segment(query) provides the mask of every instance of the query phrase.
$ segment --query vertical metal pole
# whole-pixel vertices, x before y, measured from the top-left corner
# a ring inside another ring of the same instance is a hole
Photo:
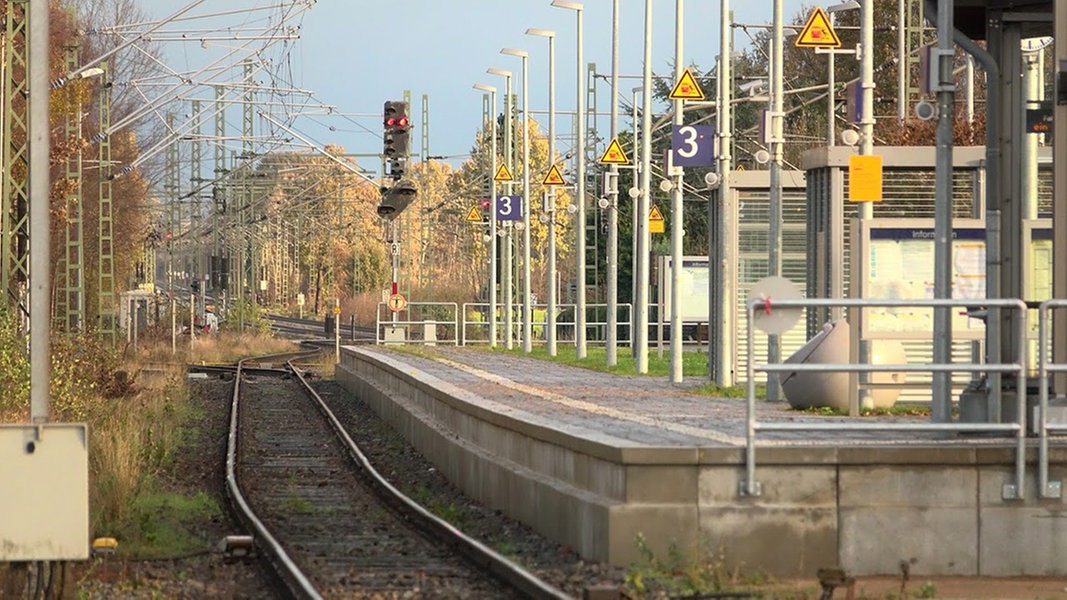
[[[638,240],[636,261],[638,265],[637,290],[635,301],[637,314],[636,328],[640,333],[639,342],[636,352],[636,372],[643,374],[648,372],[648,346],[647,333],[649,318],[649,260],[650,236],[648,224],[648,213],[650,204],[651,108],[652,85],[651,80],[652,30],[652,0],[645,0],[644,51],[643,61],[641,126],[642,132],[640,176],[640,194],[636,218]]]
[[[511,226],[512,221],[508,221],[505,225],[504,252],[504,262],[501,270],[505,275],[504,289],[505,303],[505,349],[512,350],[514,342],[513,319],[512,260],[511,234],[512,230]],[[512,137],[513,125],[512,120],[513,116],[511,84],[511,77],[509,73],[506,77],[505,85],[504,114],[505,131],[504,136],[504,149],[505,163],[510,173],[514,175],[514,145]],[[513,181],[508,181],[505,185],[507,194],[511,196],[513,189]]]
[[[938,119],[936,133],[935,182],[935,205],[934,298],[951,298],[952,248],[952,170],[954,99],[955,82],[952,73],[954,49],[953,38],[953,0],[940,0],[938,11],[938,66],[939,80],[937,84]],[[944,364],[951,361],[951,313],[949,307],[935,307],[934,312],[934,364]],[[936,371],[933,375],[932,396],[932,421],[937,422],[947,422],[951,420],[951,373]]]
[[[733,19],[729,0],[721,0],[720,11],[720,53],[718,70],[719,177],[718,203],[709,202],[709,223],[717,222],[712,217],[712,210],[719,213],[718,226],[708,255],[717,259],[713,264],[709,264],[709,282],[718,281],[720,294],[709,294],[709,316],[718,315],[714,328],[709,321],[709,378],[725,386],[734,384],[733,362],[736,339],[732,327],[736,300],[732,283],[734,270],[730,254],[734,229],[731,223],[732,192],[730,187],[732,168],[732,30],[731,23]]]
[[[907,113],[907,83],[908,69],[905,26],[906,16],[906,5],[913,0],[898,0],[897,15],[897,115],[899,120],[903,121]],[[833,61],[833,53],[830,53],[830,60]]]
[[[556,315],[558,300],[557,289],[556,192],[556,186],[549,186],[547,191],[546,214],[549,219],[548,226],[548,249],[547,316],[547,351],[550,356],[557,356],[557,348]],[[555,63],[554,35],[549,37],[549,79],[548,92],[549,96],[548,133],[548,140],[549,166],[556,166]]]
[[[1022,173],[1022,213],[1024,219],[1036,219],[1038,211],[1038,174],[1037,163],[1038,141],[1039,134],[1026,132],[1020,148]],[[1043,97],[1039,94],[1038,83],[1043,75],[1039,67],[1041,51],[1023,53],[1023,81],[1024,105],[1026,109],[1036,109]]]
[[[110,122],[111,83],[109,77],[108,63],[103,61],[100,65],[104,72],[101,78],[99,120],[101,138],[98,145],[99,173],[98,181],[99,197],[98,220],[98,312],[100,335],[109,341],[113,347],[116,341],[117,315],[115,299],[112,197],[112,176]]]
[[[874,123],[873,108],[874,90],[873,71],[873,1],[864,0],[861,4],[861,32],[860,55],[861,87],[860,155],[873,155],[873,127]],[[856,359],[860,363],[867,363],[870,355],[869,342],[866,338],[865,310],[860,307],[857,311],[857,317],[852,326],[855,330],[854,338]],[[868,404],[868,391],[864,384],[867,379],[867,373],[859,373],[858,378],[860,386],[857,394],[850,398],[850,416],[858,414],[859,407]],[[873,215],[873,208],[870,202],[862,202],[857,207],[857,217],[861,220],[870,219]]]
[[[974,119],[975,96],[974,95],[974,59],[969,53],[966,57],[966,89],[965,114],[968,124],[973,123]]]
[[[672,266],[670,276],[672,290],[670,308],[671,337],[670,360],[670,372],[671,382],[683,382],[682,359],[683,342],[681,312],[681,273],[682,269],[684,210],[683,201],[683,168],[673,166],[674,172],[667,174],[672,178],[671,199],[671,252]],[[684,22],[684,0],[675,0],[675,81],[679,81],[684,70],[683,52]],[[681,126],[684,122],[683,101],[679,99],[673,102],[674,111],[673,122],[674,126]]]
[[[495,179],[497,168],[497,129],[496,106],[496,93],[495,88],[490,93],[490,103],[492,108],[489,112],[490,119],[491,155],[489,179],[490,187],[490,288],[489,335],[490,347],[496,348],[498,338],[497,325],[497,318],[498,300],[497,293],[499,264],[497,232],[498,228],[496,204],[497,186]]]
[[[187,244],[191,267],[189,274],[190,280],[203,284],[201,273],[203,250],[202,239],[200,235],[193,235],[193,228],[201,226],[203,214],[200,202],[200,189],[204,182],[202,169],[203,145],[202,125],[203,115],[202,105],[200,99],[194,99],[191,103],[191,107],[193,122],[192,140],[190,148],[191,169],[190,174],[190,188],[192,192],[189,199],[190,203],[190,235]],[[197,304],[193,303],[191,307],[194,315],[198,314]],[[206,294],[206,284],[201,290]]]
[[[531,120],[530,113],[528,87],[528,56],[524,54],[521,59],[523,94],[522,98],[523,128],[523,214],[523,266],[522,270],[523,284],[523,351],[529,354],[532,350],[532,316],[531,293],[531,247],[530,216],[531,212],[530,201],[530,172],[529,153],[530,149],[529,130]]]
[[[836,80],[835,66],[836,62],[834,49],[830,49],[827,55],[828,61],[827,98],[827,146],[831,147],[835,146],[835,134],[836,124],[835,120],[836,98]],[[829,16],[831,28],[835,25],[835,12],[831,12]],[[903,3],[906,0],[898,0]]]
[[[617,365],[618,295],[618,225],[619,195],[618,182],[619,172],[617,164],[611,164],[609,172],[608,200],[607,273],[607,316],[606,365],[610,367]],[[619,0],[612,0],[612,67],[611,76],[610,131],[612,140],[618,140],[619,66]]]
[[[576,255],[577,281],[575,319],[576,327],[576,358],[581,359],[587,356],[586,329],[586,169],[585,164],[586,156],[585,107],[583,39],[583,9],[576,10],[577,21],[576,126],[576,203],[577,207],[576,218]]]
[[[49,110],[49,20],[48,3],[39,0],[29,3],[29,78],[28,119],[29,141],[29,196],[42,200],[29,203],[29,222],[32,247],[29,254],[30,318],[31,422],[42,423],[49,421],[50,381],[50,324],[49,320],[50,300],[50,209],[48,200],[50,188],[49,171],[50,141]]]
[[[770,93],[770,141],[769,146],[771,155],[770,170],[768,261],[768,275],[773,276],[779,275],[781,271],[781,258],[780,251],[782,239],[782,172],[783,152],[781,118],[783,110],[783,53],[784,33],[783,0],[774,0],[774,15],[769,89]],[[781,357],[780,335],[767,335],[767,363],[778,363]],[[767,400],[772,403],[780,399],[779,379],[776,373],[767,373]]]
[[[1067,129],[1067,101],[1061,101],[1067,93],[1063,86],[1067,85],[1067,36],[1067,19],[1055,19],[1055,38],[1053,70],[1056,86],[1053,92],[1054,102],[1054,120],[1061,132]],[[1057,272],[1061,274],[1067,270],[1062,262],[1067,255],[1067,203],[1056,202],[1053,209],[1053,256],[1059,257],[1056,264]],[[1067,191],[1067,135],[1053,135],[1053,189],[1061,199]],[[1053,317],[1053,363],[1067,363],[1067,317],[1062,309]],[[1053,277],[1054,298],[1067,298],[1067,277]],[[1053,384],[1057,397],[1067,393],[1067,374],[1056,373]],[[1055,0],[1053,14],[1062,15],[1067,14],[1067,0]]]

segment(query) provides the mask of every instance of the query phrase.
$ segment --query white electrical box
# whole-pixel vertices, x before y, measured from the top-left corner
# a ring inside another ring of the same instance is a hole
[[[88,433],[86,424],[55,424],[39,425],[0,425],[0,561],[38,561],[83,560],[89,558]]]

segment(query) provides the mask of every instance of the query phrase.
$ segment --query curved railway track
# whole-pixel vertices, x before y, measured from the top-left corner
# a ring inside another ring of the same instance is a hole
[[[274,332],[293,338],[301,339],[316,338],[326,338],[333,339],[333,334],[327,335],[324,321],[276,315],[271,314],[264,317],[271,322],[271,327]],[[346,343],[352,341],[375,341],[375,331],[373,327],[353,327],[350,323],[340,322],[340,340]]]
[[[314,353],[279,355],[241,361],[234,380],[226,472],[228,493],[239,517],[253,534],[256,546],[296,597],[406,597],[410,594],[432,597],[477,598],[563,598],[568,596],[458,530],[407,498],[381,478],[293,362]],[[277,367],[284,362],[288,373]]]

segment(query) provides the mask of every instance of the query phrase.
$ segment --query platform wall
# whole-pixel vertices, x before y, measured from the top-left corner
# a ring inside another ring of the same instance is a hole
[[[1062,499],[1036,499],[1036,481],[1027,481],[1026,500],[1002,500],[1002,486],[1013,481],[1014,455],[1009,448],[924,447],[772,448],[758,451],[757,479],[763,488],[760,497],[742,496],[737,492],[744,473],[744,448],[650,447],[621,444],[609,436],[551,428],[523,419],[520,411],[498,405],[372,350],[344,347],[336,376],[351,392],[371,405],[468,495],[519,520],[590,559],[624,565],[640,558],[635,536],[642,535],[657,557],[665,557],[672,545],[689,553],[697,549],[723,557],[728,566],[779,576],[810,576],[820,567],[840,565],[853,575],[898,574],[904,561],[912,575],[1067,575],[1067,503]],[[1054,451],[1051,478],[1062,479],[1066,473],[1064,452]]]

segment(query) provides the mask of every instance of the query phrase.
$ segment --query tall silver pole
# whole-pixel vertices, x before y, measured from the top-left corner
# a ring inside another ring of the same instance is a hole
[[[1067,188],[1067,135],[1053,136],[1053,187],[1061,197]],[[1067,254],[1067,207],[1062,201],[1053,206],[1053,254],[1061,262]],[[1055,19],[1054,32],[1055,39],[1061,42],[1054,45],[1053,73],[1062,73],[1067,71],[1067,29],[1067,19]],[[1067,319],[1061,311],[1053,319],[1053,361],[1061,364],[1067,362]],[[1067,298],[1067,277],[1053,277],[1053,298]],[[1056,101],[1054,105],[1054,123],[1067,124],[1067,104]],[[1067,374],[1059,373],[1054,378],[1054,390],[1059,397],[1067,392]],[[1067,0],[1055,0],[1053,14],[1067,15]],[[1065,83],[1060,81],[1053,93],[1054,97],[1058,97],[1067,91],[1059,87]],[[1062,263],[1057,261],[1056,267],[1061,274],[1065,271]]]
[[[709,247],[709,256],[715,256],[718,260],[713,264],[709,264],[709,282],[718,281],[721,294],[709,294],[709,315],[718,315],[715,338],[711,336],[712,329],[709,322],[709,378],[725,386],[733,385],[733,355],[735,344],[731,331],[732,317],[734,309],[733,285],[728,283],[733,279],[733,264],[727,259],[733,227],[729,224],[726,207],[730,205],[730,188],[732,165],[732,30],[731,25],[732,17],[729,0],[720,0],[720,51],[717,83],[719,95],[717,105],[719,137],[719,199],[717,203],[709,202],[709,223],[715,222],[712,211],[719,211],[718,226],[711,241],[716,251]],[[711,350],[717,344],[716,351]]]
[[[969,53],[966,57],[966,72],[965,113],[966,119],[969,124],[973,123],[974,119],[975,96],[974,95],[974,66],[975,62],[973,57]]]
[[[609,171],[609,184],[607,192],[609,204],[607,210],[608,227],[607,248],[607,291],[606,298],[607,308],[606,365],[610,367],[617,365],[618,293],[618,211],[619,200],[618,179],[619,172],[617,164],[611,164]],[[610,135],[612,140],[618,140],[619,64],[619,0],[612,0],[612,50]]]
[[[671,382],[683,382],[682,362],[682,348],[683,342],[681,312],[681,280],[683,245],[683,168],[673,167],[671,195],[671,254],[672,266],[670,275],[671,283],[670,321],[671,327],[670,370]],[[683,51],[684,23],[684,0],[675,0],[675,81],[680,81],[684,69]],[[683,101],[677,98],[673,104],[674,111],[673,124],[680,127],[683,123]]]
[[[831,147],[835,146],[836,124],[835,120],[836,98],[835,87],[836,89],[835,58],[834,48],[829,50],[828,57],[827,106],[827,146]],[[835,23],[835,13],[831,12],[829,16],[831,28]]]
[[[50,191],[49,159],[50,155],[49,98],[49,20],[48,3],[38,0],[29,3],[28,13],[29,25],[29,90],[28,109],[29,151],[29,195],[35,200],[29,203],[30,248],[29,255],[31,410],[30,418],[33,423],[46,423],[50,416],[50,296],[49,292],[50,272],[50,209],[48,200]]]
[[[511,233],[510,220],[504,224],[504,255],[500,270],[504,275],[504,284],[505,348],[509,350],[513,348],[513,308],[511,258]],[[511,84],[511,72],[500,69],[491,68],[486,71],[491,74],[501,75],[505,78],[504,111],[504,146],[503,151],[504,163],[509,173],[514,174],[512,131]],[[507,195],[511,195],[513,188],[513,182],[509,181],[505,183],[505,191]]]
[[[490,102],[492,109],[490,113],[491,158],[490,185],[490,257],[491,262],[490,313],[489,335],[491,347],[496,347],[498,338],[497,324],[499,272],[500,268],[498,252],[498,228],[496,200],[497,193],[496,172],[498,168],[497,159],[498,150],[497,143],[496,88],[492,88],[490,92]]]
[[[861,86],[860,155],[873,155],[873,91],[874,87],[873,72],[873,1],[864,0],[861,4],[861,29],[860,52]],[[869,342],[866,338],[866,324],[864,311],[861,307],[858,311],[856,323],[851,324],[855,327],[856,351],[856,360],[862,364],[867,363],[869,358]],[[868,403],[868,392],[862,384],[866,381],[866,374],[860,373],[857,378],[861,384],[859,391],[850,401],[850,414],[857,415],[859,407]],[[873,215],[873,208],[870,202],[862,202],[857,205],[857,217],[861,220],[870,219]]]
[[[557,305],[556,258],[555,187],[547,186],[544,195],[543,215],[548,219],[548,245],[546,341],[547,351],[550,356],[557,356],[556,315]],[[548,92],[549,96],[548,122],[548,163],[550,167],[556,165],[555,148],[555,54],[554,45],[555,31],[531,28],[525,33],[548,38],[549,60]]]
[[[496,107],[496,87],[480,84],[474,84],[474,88],[488,93],[490,106],[489,114],[490,158],[489,181],[489,196],[490,224],[489,233],[490,257],[489,266],[490,274],[488,335],[490,347],[497,347],[497,318],[498,300],[497,296],[498,276],[497,230],[498,230],[496,205],[497,187],[495,176],[498,168],[497,161],[497,130]]]
[[[576,202],[577,206],[576,247],[577,288],[576,293],[576,356],[579,360],[587,356],[586,323],[586,171],[585,163],[586,153],[584,70],[582,8],[575,11],[577,15],[577,56],[576,85],[577,89],[576,128]]]
[[[1021,147],[1023,219],[1036,219],[1038,214],[1038,176],[1037,159],[1039,134],[1033,133],[1026,133]],[[1044,74],[1040,64],[1040,58],[1043,51],[1029,51],[1023,53],[1023,90],[1026,108],[1030,109],[1037,108],[1044,95],[1039,93],[1039,82]]]
[[[531,249],[530,216],[531,212],[530,201],[530,174],[529,153],[530,149],[529,132],[530,120],[528,97],[528,57],[524,52],[521,58],[522,80],[523,91],[522,98],[523,128],[523,204],[522,208],[523,230],[523,266],[522,270],[523,284],[523,350],[527,353],[532,352],[532,317],[531,294]]]
[[[774,0],[774,9],[772,51],[769,76],[770,108],[769,146],[771,155],[770,174],[768,260],[768,275],[773,276],[779,275],[781,271],[781,261],[780,250],[782,238],[781,228],[782,220],[782,180],[781,176],[783,157],[781,118],[783,110],[783,53],[784,33],[783,0]],[[781,357],[780,335],[767,335],[767,363],[778,363]],[[780,399],[779,380],[776,374],[768,373],[766,397],[771,403]]]
[[[648,224],[648,217],[650,202],[651,112],[652,86],[651,82],[652,10],[652,0],[645,0],[644,51],[643,61],[641,126],[642,130],[639,203],[636,216],[638,241],[636,261],[638,265],[637,290],[635,302],[637,311],[636,328],[640,333],[639,342],[636,354],[636,372],[643,374],[648,372],[648,343],[647,336],[649,317],[649,260],[650,236]]]
[[[908,69],[907,62],[906,34],[904,26],[906,17],[906,6],[910,0],[898,0],[897,23],[897,113],[898,119],[903,120],[907,113],[906,103],[907,99],[906,92]],[[833,60],[832,52],[829,59]]]
[[[938,119],[936,131],[935,184],[934,298],[951,298],[952,254],[952,170],[954,99],[953,55],[954,51],[953,35],[954,29],[953,0],[940,0],[937,19],[938,35],[938,66],[939,80],[937,84]],[[949,307],[939,307],[934,309],[933,359],[935,364],[944,364],[951,361],[951,313]],[[951,422],[951,378],[948,372],[933,373],[932,390],[932,421],[937,422]],[[996,422],[997,416],[990,415],[991,422]]]

